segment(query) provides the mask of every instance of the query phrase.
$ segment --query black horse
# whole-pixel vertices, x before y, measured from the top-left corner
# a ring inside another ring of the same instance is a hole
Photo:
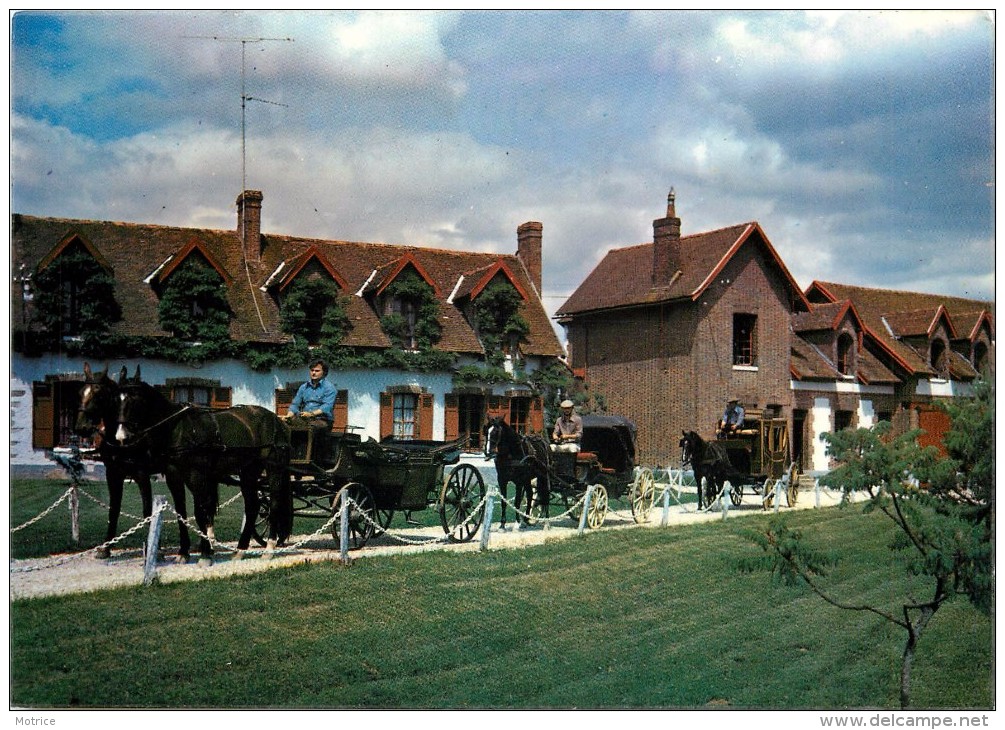
[[[527,524],[527,517],[519,517],[520,510],[529,515],[533,506],[535,479],[537,488],[537,504],[541,506],[542,516],[547,517],[549,497],[547,470],[541,462],[532,437],[521,435],[499,415],[488,420],[484,428],[484,452],[487,458],[494,458],[500,492],[503,498],[507,498],[507,487],[511,481],[515,486],[515,508],[522,524]],[[501,526],[506,527],[506,502],[501,504]]]
[[[697,486],[699,510],[710,506],[727,480],[735,478],[736,473],[722,444],[712,441],[707,443],[695,431],[682,431],[683,436],[679,443],[682,455],[682,466],[691,466]],[[705,489],[703,494],[702,487],[703,477],[705,481]]]
[[[201,562],[212,562],[212,547],[208,538],[218,504],[218,488],[221,481],[232,483],[232,475],[237,475],[244,502],[244,521],[238,543],[238,558],[249,547],[261,505],[260,482],[264,472],[269,506],[269,526],[268,547],[272,549],[291,535],[293,513],[289,470],[290,432],[285,423],[271,411],[257,406],[240,406],[218,410],[174,403],[152,386],[141,381],[121,386],[117,437],[124,445],[143,445],[150,449],[156,461],[163,463],[166,480],[177,488],[187,487],[193,496],[196,521],[203,536],[200,541]]]
[[[127,383],[127,369],[123,367],[119,376],[119,383],[108,377],[108,369],[94,374],[89,363],[84,363],[85,383],[80,392],[80,403],[74,429],[78,436],[94,439],[98,456],[104,464],[109,496],[109,511],[105,541],[97,551],[98,558],[110,557],[110,548],[106,545],[117,536],[125,479],[132,479],[139,488],[144,518],[152,515],[152,476],[163,472],[163,467],[155,464],[150,451],[142,446],[134,448],[121,446],[115,439],[118,423],[120,385]],[[178,562],[188,561],[190,549],[190,537],[183,519],[186,515],[186,502],[184,488],[171,488],[171,493],[179,518],[180,546]]]

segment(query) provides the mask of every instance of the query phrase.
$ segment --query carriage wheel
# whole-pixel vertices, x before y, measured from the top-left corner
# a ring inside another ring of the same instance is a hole
[[[788,483],[787,495],[789,507],[795,507],[798,497],[799,488],[798,479],[798,466],[794,461],[790,466],[788,473],[789,478]]]
[[[378,524],[375,502],[371,492],[363,483],[349,482],[332,499],[332,508],[334,513],[341,509],[340,495],[345,494],[351,500],[348,513],[349,529],[349,543],[350,549],[361,549],[375,533],[375,524]],[[341,529],[340,520],[336,520],[331,527],[333,536],[337,542],[341,540]]]
[[[394,509],[376,509],[376,521],[380,528],[375,530],[374,536],[379,536],[384,534],[389,527],[394,515]]]
[[[741,504],[743,495],[743,486],[739,485],[733,486],[731,483],[730,499],[731,503],[735,506],[739,506]]]
[[[636,523],[643,524],[647,523],[654,503],[655,495],[655,481],[652,471],[646,467],[638,472],[631,488],[631,497],[632,513]]]
[[[271,505],[268,493],[259,490],[259,508],[253,531],[253,536],[256,542],[262,547],[266,546],[270,528],[270,523]]]
[[[467,542],[472,539],[483,521],[485,505],[484,500],[486,492],[484,481],[478,469],[469,464],[461,464],[452,470],[445,480],[440,494],[439,509],[442,527],[451,540],[455,542]]]
[[[588,526],[592,529],[600,528],[605,520],[608,509],[608,494],[606,488],[600,484],[593,485],[593,492],[586,518]]]

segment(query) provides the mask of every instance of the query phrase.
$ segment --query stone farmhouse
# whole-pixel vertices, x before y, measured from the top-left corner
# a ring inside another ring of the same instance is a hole
[[[143,379],[164,389],[174,400],[218,407],[255,403],[284,414],[314,354],[330,358],[329,379],[338,389],[335,429],[355,428],[365,436],[445,440],[468,435],[471,449],[480,448],[480,429],[487,415],[503,414],[522,431],[544,428],[542,393],[534,376],[562,364],[564,352],[542,303],[542,224],[530,221],[518,227],[516,254],[477,253],[400,245],[312,239],[262,233],[262,192],[248,189],[238,197],[235,230],[212,230],[87,220],[69,220],[12,215],[11,468],[51,465],[45,451],[70,443],[86,362],[113,375],[141,364]]]
[[[935,401],[969,393],[975,378],[994,376],[994,302],[859,287],[816,281],[802,292],[757,221],[682,237],[672,190],[665,217],[653,221],[653,241],[611,250],[555,314],[568,333],[569,363],[587,393],[602,396],[609,411],[632,417],[638,423],[640,460],[648,464],[678,464],[678,442],[682,430],[694,430],[711,439],[728,397],[739,398],[750,416],[786,419],[791,456],[805,473],[829,468],[821,433],[849,427],[869,427],[879,420],[891,421],[895,429],[924,428],[928,443],[939,443],[948,423]]]

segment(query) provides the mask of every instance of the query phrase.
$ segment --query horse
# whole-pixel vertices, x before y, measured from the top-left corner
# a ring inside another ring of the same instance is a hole
[[[521,523],[527,525],[527,517],[520,517],[521,505],[526,502],[525,514],[529,514],[533,504],[534,486],[536,479],[538,502],[546,518],[548,513],[548,477],[545,465],[539,459],[531,437],[521,435],[500,415],[489,419],[484,428],[484,452],[487,459],[494,459],[500,491],[503,498],[507,498],[507,486],[510,481],[515,485],[515,509]],[[506,526],[506,501],[501,504],[501,528]]]
[[[93,372],[88,362],[84,366],[85,383],[80,392],[80,401],[74,429],[78,436],[95,439],[97,453],[104,466],[109,495],[109,512],[105,540],[95,553],[100,558],[108,558],[111,554],[109,544],[118,534],[118,521],[120,516],[125,480],[132,479],[139,488],[144,519],[152,515],[152,494],[151,477],[163,471],[154,463],[148,449],[122,447],[114,439],[118,424],[119,386],[127,382],[127,370],[123,366],[119,376],[119,383],[108,376],[108,368],[98,374]],[[180,548],[177,562],[187,562],[190,548],[189,534],[183,518],[186,514],[185,489],[169,486],[176,511],[179,515]]]
[[[212,564],[212,545],[208,537],[218,506],[218,488],[221,481],[232,483],[232,475],[237,474],[244,503],[244,519],[235,557],[240,560],[249,546],[261,504],[259,486],[264,471],[269,507],[269,530],[267,549],[272,550],[291,534],[293,516],[292,493],[288,468],[290,456],[290,432],[283,420],[267,409],[259,406],[239,406],[218,410],[174,403],[152,386],[139,380],[121,387],[117,439],[125,445],[146,444],[164,466],[164,472],[169,484],[182,485],[192,493],[196,520],[200,531],[200,563]]]
[[[725,448],[719,442],[706,442],[694,431],[682,431],[683,436],[680,441],[682,466],[691,466],[697,486],[699,510],[710,506],[727,479],[734,478],[736,473],[732,466]],[[706,485],[704,495],[702,489],[702,481],[704,477]]]

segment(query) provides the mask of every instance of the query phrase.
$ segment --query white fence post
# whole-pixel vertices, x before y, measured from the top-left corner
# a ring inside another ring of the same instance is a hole
[[[594,487],[594,485],[589,485],[587,488],[582,509],[578,530],[578,534],[582,535],[584,532],[587,519],[587,514],[589,509]]]
[[[669,512],[670,490],[673,483],[673,479],[671,476],[669,484],[665,486],[662,499],[663,499],[663,510],[661,524],[662,527],[666,527],[668,523]]]
[[[815,502],[815,506],[818,510],[820,507],[820,483],[819,478],[814,479]]]
[[[144,585],[149,586],[156,580],[160,533],[161,532],[163,511],[166,506],[166,497],[162,495],[155,495],[153,499],[152,514],[146,545],[146,551],[144,563]]]
[[[781,492],[782,494],[781,485],[781,480],[776,480],[774,487],[774,512],[778,513],[780,510]]]
[[[71,533],[74,543],[80,543],[79,508],[79,496],[77,483],[75,481],[71,486],[69,501],[69,507],[71,515]]]
[[[722,514],[722,519],[726,520],[728,514],[731,490],[732,488],[730,483],[727,479],[724,483],[723,489],[720,497]]]
[[[497,487],[489,485],[486,496],[486,502],[483,522],[480,546],[480,550],[484,551],[488,549],[489,544],[491,523],[493,518],[493,507],[495,496],[497,492]]]
[[[349,563],[348,547],[349,541],[349,515],[348,504],[349,500],[347,492],[343,489],[340,496],[340,559],[343,564],[348,565]]]

